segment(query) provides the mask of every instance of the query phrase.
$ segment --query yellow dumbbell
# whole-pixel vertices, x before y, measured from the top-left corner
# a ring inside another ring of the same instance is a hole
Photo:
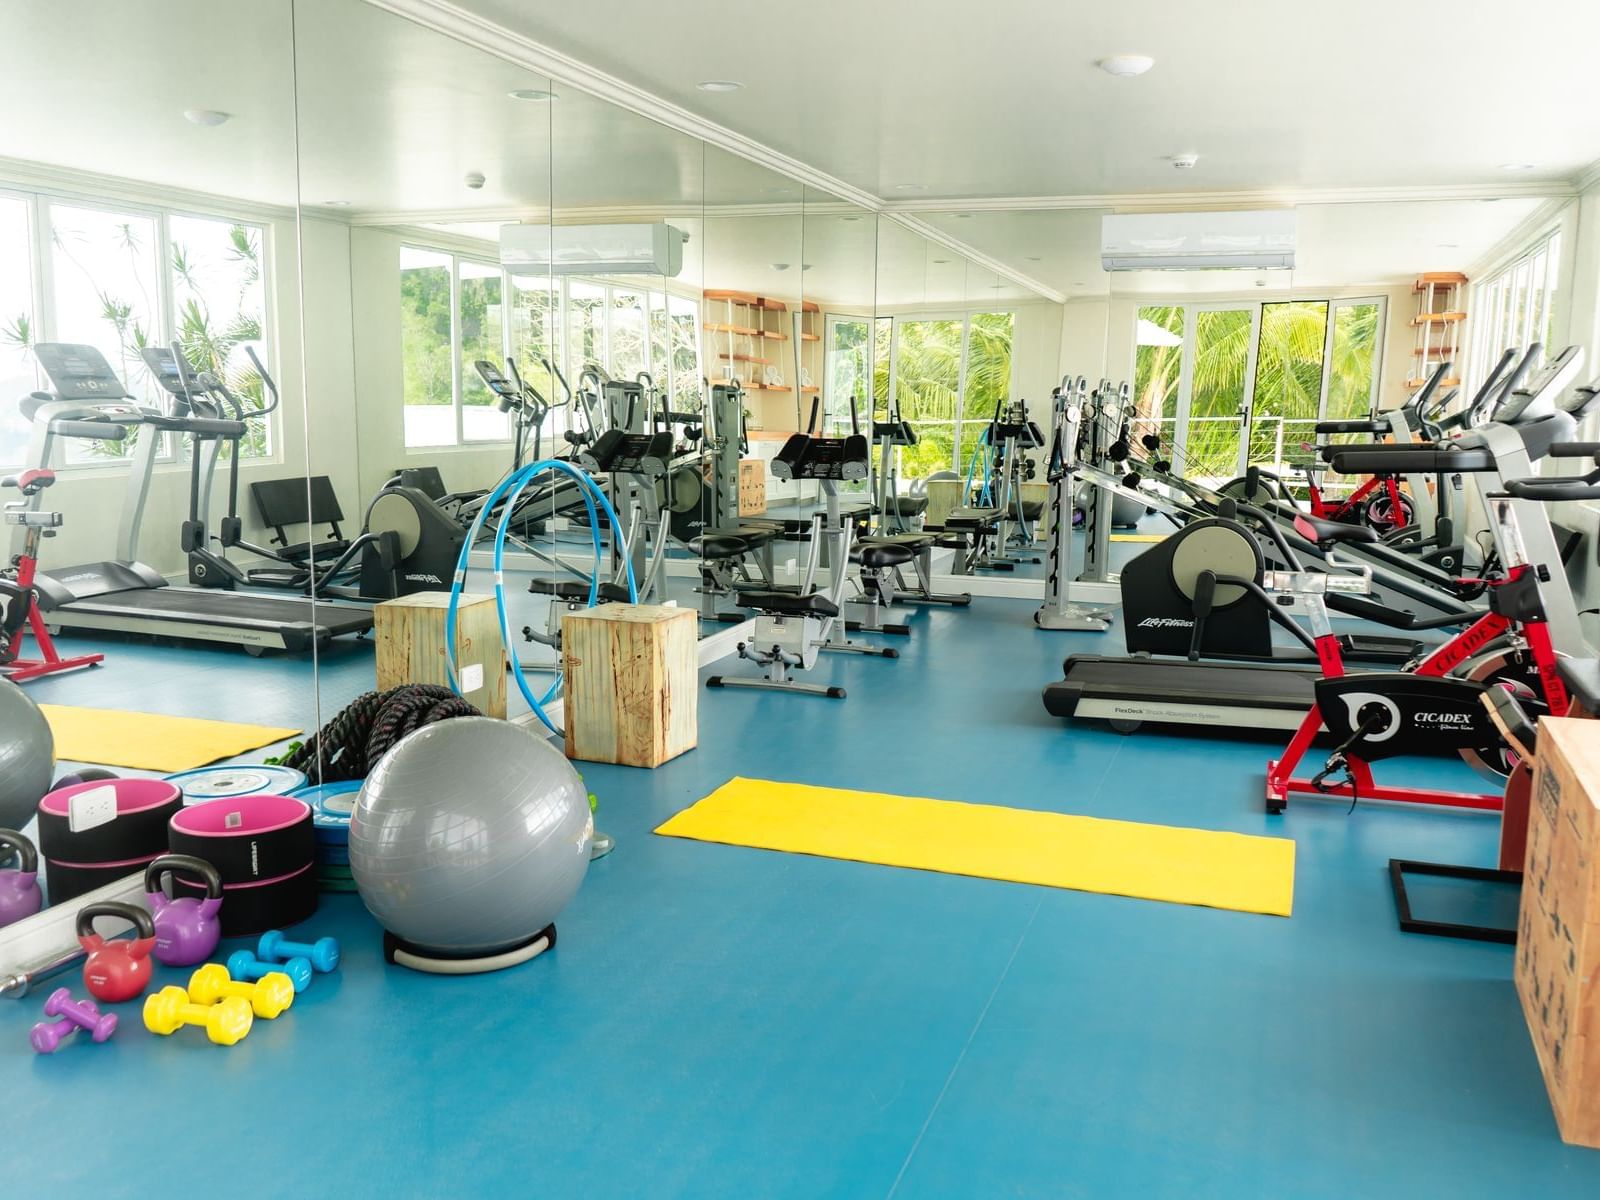
[[[211,1041],[223,1045],[232,1045],[244,1038],[250,1030],[254,1019],[249,1003],[240,997],[229,997],[211,1006],[192,1003],[183,987],[169,986],[147,997],[143,1012],[146,1028],[159,1035],[170,1035],[185,1024],[204,1027]]]
[[[193,1002],[203,1005],[213,1005],[227,997],[238,997],[250,1002],[255,1016],[265,1019],[274,1019],[291,1006],[295,994],[292,979],[284,972],[268,972],[256,983],[233,981],[224,964],[212,963],[202,966],[192,974],[187,994]]]

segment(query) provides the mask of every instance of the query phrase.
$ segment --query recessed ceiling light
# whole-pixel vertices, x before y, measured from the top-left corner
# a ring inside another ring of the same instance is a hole
[[[1031,262],[1039,262],[1043,259],[1039,256],[1028,256],[1027,260]]]
[[[347,207],[351,205],[350,200],[338,199],[332,199],[323,201],[325,206],[336,207]]]
[[[1443,249],[1457,249],[1461,247],[1458,243],[1438,243],[1436,248]]]
[[[932,260],[933,263],[937,265],[944,265],[948,264],[950,260],[941,258],[937,258]]]
[[[1182,153],[1171,156],[1169,161],[1175,169],[1184,170],[1192,169],[1197,165],[1199,155],[1192,153]]]
[[[726,93],[740,90],[744,86],[741,82],[728,80],[707,80],[699,82],[696,86],[700,90],[715,93]]]
[[[779,271],[779,272],[788,270],[791,264],[787,263],[772,263],[771,268],[775,271]]]
[[[231,114],[217,110],[192,109],[184,111],[183,116],[190,122],[198,126],[209,127],[215,127],[224,124],[231,118]]]
[[[1500,165],[1502,170],[1511,171],[1529,171],[1535,169],[1535,165],[1531,163],[1505,163]]]
[[[1151,56],[1135,54],[1117,54],[1098,60],[1096,64],[1100,69],[1113,76],[1127,78],[1139,76],[1150,70],[1156,62]]]
[[[952,215],[954,215],[955,219],[971,219],[972,215],[971,213],[957,213]]]
[[[905,192],[919,192],[928,190],[927,185],[906,183],[902,184],[894,185],[894,190]]]
[[[518,89],[508,92],[509,97],[520,101],[535,102],[550,102],[558,98],[556,94],[551,91],[542,89]]]

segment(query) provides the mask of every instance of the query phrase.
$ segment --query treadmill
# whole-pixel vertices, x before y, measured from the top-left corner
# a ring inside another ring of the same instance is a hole
[[[340,636],[366,634],[374,625],[370,609],[298,598],[172,586],[157,570],[137,560],[138,538],[163,433],[196,435],[195,453],[205,437],[229,439],[243,434],[243,422],[193,414],[182,401],[182,386],[163,381],[174,398],[172,414],[138,404],[96,347],[42,342],[33,351],[55,391],[24,397],[23,409],[35,426],[29,461],[48,469],[57,437],[83,437],[95,422],[141,427],[120,519],[117,559],[40,572],[37,581],[39,603],[51,627],[143,634],[175,640],[235,644],[256,656],[276,649],[300,654]]]
[[[1145,724],[1293,731],[1314,704],[1319,668],[1074,654],[1064,662],[1064,678],[1044,688],[1045,709],[1057,717],[1104,720],[1123,733]],[[1340,446],[1329,456],[1334,470],[1353,472],[1380,470],[1477,473],[1488,476],[1484,491],[1499,491],[1502,478],[1528,478],[1536,473],[1532,464],[1548,454],[1552,446],[1574,439],[1578,421],[1595,402],[1555,408],[1552,397],[1564,387],[1576,364],[1565,354],[1532,377],[1496,415],[1496,421],[1442,446]],[[1546,507],[1534,500],[1513,500],[1528,561],[1557,564],[1561,559]],[[1551,588],[1545,596],[1550,632],[1558,653],[1586,654],[1571,588]],[[1284,625],[1306,642],[1310,636],[1288,617],[1277,613]],[[1425,628],[1450,622],[1437,618],[1411,621],[1407,628]]]

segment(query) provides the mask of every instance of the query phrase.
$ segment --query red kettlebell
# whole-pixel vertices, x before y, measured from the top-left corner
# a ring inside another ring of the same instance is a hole
[[[85,986],[96,999],[114,1003],[136,998],[145,991],[152,974],[151,953],[157,941],[153,920],[146,910],[131,904],[116,902],[103,902],[85,906],[78,914],[76,925],[77,936],[87,955],[83,971]],[[93,930],[94,919],[101,916],[117,917],[132,922],[135,938],[107,940]]]

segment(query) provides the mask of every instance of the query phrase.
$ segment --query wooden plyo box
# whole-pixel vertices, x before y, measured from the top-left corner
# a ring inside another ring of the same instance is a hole
[[[565,697],[566,752],[569,758],[642,767],[655,767],[698,745],[698,618],[692,610],[677,607],[608,604],[565,615],[561,625]]]
[[[739,461],[738,516],[762,515],[767,511],[766,487],[766,461],[760,458],[746,458]]]
[[[1563,1140],[1600,1149],[1600,721],[1547,717],[1540,722],[1514,972],[1516,986]]]
[[[404,684],[425,683],[449,687],[446,627],[449,592],[420,592],[374,605],[377,686],[381,691]],[[493,595],[463,594],[460,598],[456,629],[456,661],[461,694],[487,716],[503,719],[507,716],[506,654]]]

